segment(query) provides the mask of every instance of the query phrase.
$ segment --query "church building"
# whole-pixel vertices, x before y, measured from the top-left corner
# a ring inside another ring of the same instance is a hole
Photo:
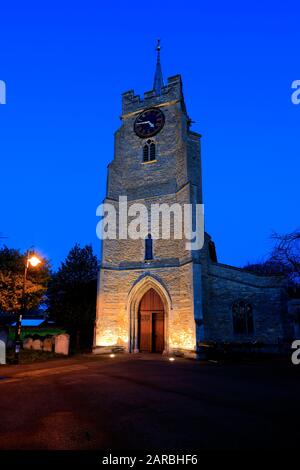
[[[185,239],[154,237],[150,228],[146,238],[134,239],[123,237],[102,240],[102,254],[98,292],[94,340],[94,352],[98,354],[118,351],[175,354],[193,357],[202,343],[209,342],[251,343],[257,342],[274,348],[289,335],[287,317],[287,301],[285,288],[277,278],[261,276],[218,262],[214,242],[209,234],[204,233],[204,243],[201,249],[193,250],[188,248]],[[153,204],[193,204],[202,204],[201,135],[190,129],[192,123],[185,105],[181,75],[172,76],[164,83],[160,61],[160,46],[158,42],[156,68],[153,89],[144,93],[143,99],[131,90],[122,95],[121,127],[116,131],[114,157],[108,168],[107,187],[105,203],[114,205],[117,215],[120,209],[119,197],[126,197],[128,207],[137,203],[149,207]]]

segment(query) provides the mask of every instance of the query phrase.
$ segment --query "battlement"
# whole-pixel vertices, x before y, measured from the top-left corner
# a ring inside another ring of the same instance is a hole
[[[183,100],[182,84],[181,75],[174,75],[176,76],[169,77],[167,85],[162,88],[160,95],[157,95],[153,89],[144,93],[143,98],[139,95],[134,95],[134,90],[130,90],[122,94],[122,115],[141,110],[147,107],[155,106],[159,104],[164,103],[171,101]]]

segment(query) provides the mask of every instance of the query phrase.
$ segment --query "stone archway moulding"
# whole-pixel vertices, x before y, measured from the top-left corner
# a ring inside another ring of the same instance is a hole
[[[159,280],[150,275],[147,275],[140,278],[135,282],[128,295],[127,304],[127,311],[129,323],[129,341],[128,348],[129,352],[138,352],[138,321],[139,305],[142,298],[147,291],[152,288],[158,293],[164,305],[165,321],[164,333],[165,351],[163,352],[168,352],[169,348],[169,322],[170,312],[172,309],[172,303],[171,298],[167,290]]]

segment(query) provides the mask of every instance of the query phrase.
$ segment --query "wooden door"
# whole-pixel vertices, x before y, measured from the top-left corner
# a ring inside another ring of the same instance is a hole
[[[152,350],[153,352],[162,353],[164,349],[164,313],[162,312],[153,312],[152,315]]]
[[[152,328],[151,322],[152,324],[152,316],[150,312],[140,312],[140,326],[139,330],[140,346],[139,348],[141,352],[151,352],[152,348],[152,340],[151,336]]]
[[[150,289],[144,296],[141,301],[139,311],[139,350],[142,352],[163,352],[164,348],[164,308],[160,297],[154,289]]]

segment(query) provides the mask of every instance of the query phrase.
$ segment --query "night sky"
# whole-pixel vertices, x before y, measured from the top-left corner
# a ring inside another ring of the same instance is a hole
[[[137,94],[152,89],[155,60],[156,37],[162,39],[162,66],[164,78],[180,73],[183,80],[185,97],[189,114],[195,122],[192,129],[203,134],[203,185],[207,231],[212,235],[216,243],[219,261],[240,266],[260,259],[270,251],[269,237],[272,230],[287,232],[299,227],[300,107],[291,103],[291,82],[300,78],[299,55],[300,34],[299,21],[300,6],[295,2],[222,2],[176,1],[144,2],[54,1],[48,2],[2,2],[0,9],[0,79],[7,83],[7,105],[0,105],[0,139],[1,187],[0,232],[7,237],[5,244],[24,250],[33,245],[51,259],[54,267],[58,266],[74,243],[92,243],[99,255],[100,244],[96,237],[96,208],[105,195],[106,168],[113,156],[113,134],[120,124],[121,93],[133,88]]]

